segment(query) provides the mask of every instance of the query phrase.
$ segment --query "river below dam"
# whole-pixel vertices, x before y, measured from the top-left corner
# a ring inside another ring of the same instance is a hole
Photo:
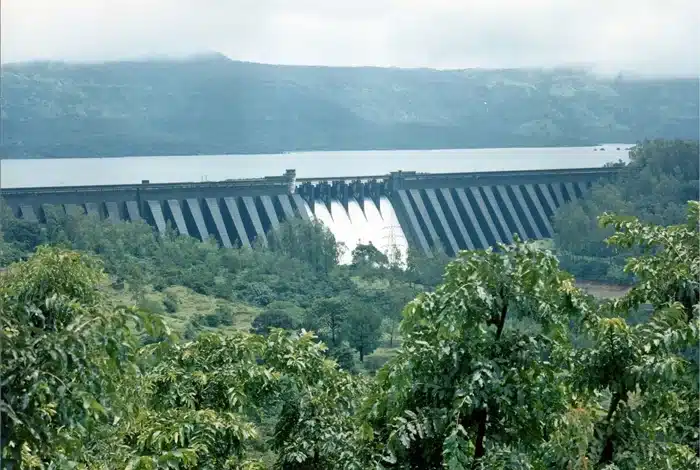
[[[147,180],[153,183],[213,181],[283,175],[286,169],[295,169],[298,178],[326,178],[350,176],[383,175],[397,170],[437,173],[599,167],[608,162],[627,161],[629,144],[606,144],[593,147],[507,148],[475,149],[301,152],[270,155],[216,155],[98,158],[0,159],[0,188],[121,184],[132,184]]]

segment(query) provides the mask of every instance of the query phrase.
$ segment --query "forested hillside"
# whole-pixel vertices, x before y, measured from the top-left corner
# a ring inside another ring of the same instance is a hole
[[[317,150],[589,145],[607,142],[635,142],[648,137],[698,139],[699,126],[698,79],[662,79],[600,78],[581,70],[539,70],[533,69],[440,71],[424,69],[340,68],[267,65],[238,62],[216,55],[180,60],[158,60],[94,64],[36,63],[3,65],[0,77],[3,136],[0,155],[12,157],[55,156],[105,156],[247,153]]]

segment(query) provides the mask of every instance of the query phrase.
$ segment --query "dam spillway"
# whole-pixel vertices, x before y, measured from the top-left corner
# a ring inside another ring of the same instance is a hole
[[[42,223],[46,218],[46,206],[55,206],[69,214],[82,214],[114,221],[145,221],[161,234],[170,226],[182,235],[192,236],[204,241],[214,238],[224,247],[266,245],[268,233],[285,221],[298,218],[315,219],[326,225],[347,248],[346,257],[358,243],[371,243],[385,252],[397,248],[404,253],[409,247],[430,256],[438,245],[451,256],[462,250],[482,249],[500,242],[511,243],[515,234],[525,241],[552,237],[551,217],[557,208],[571,200],[585,197],[591,185],[616,174],[618,167],[598,168],[434,174],[396,171],[386,175],[340,177],[331,179],[297,178],[293,169],[281,176],[212,182],[154,184],[144,180],[141,184],[101,186],[72,186],[6,189],[2,193],[2,201],[17,217]]]

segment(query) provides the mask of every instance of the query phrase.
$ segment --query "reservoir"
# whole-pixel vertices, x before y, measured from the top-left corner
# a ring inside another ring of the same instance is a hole
[[[627,161],[629,144],[607,144],[594,147],[504,148],[474,149],[303,152],[269,155],[218,155],[100,158],[7,159],[0,161],[0,188],[121,184],[132,184],[147,180],[153,183],[215,181],[282,175],[286,169],[295,169],[298,178],[326,178],[356,176],[383,175],[397,170],[436,173],[555,169],[597,167],[620,160]]]

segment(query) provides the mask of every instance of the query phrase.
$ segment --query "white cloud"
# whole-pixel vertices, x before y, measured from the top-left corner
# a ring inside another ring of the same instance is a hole
[[[700,69],[700,2],[692,0],[287,0],[2,0],[1,49],[3,62],[39,59],[104,60],[149,55],[178,55],[214,49],[236,59],[275,63],[335,65],[366,65],[453,68],[482,67],[552,66],[568,64],[591,64],[604,71],[632,70],[648,73],[697,74]]]

